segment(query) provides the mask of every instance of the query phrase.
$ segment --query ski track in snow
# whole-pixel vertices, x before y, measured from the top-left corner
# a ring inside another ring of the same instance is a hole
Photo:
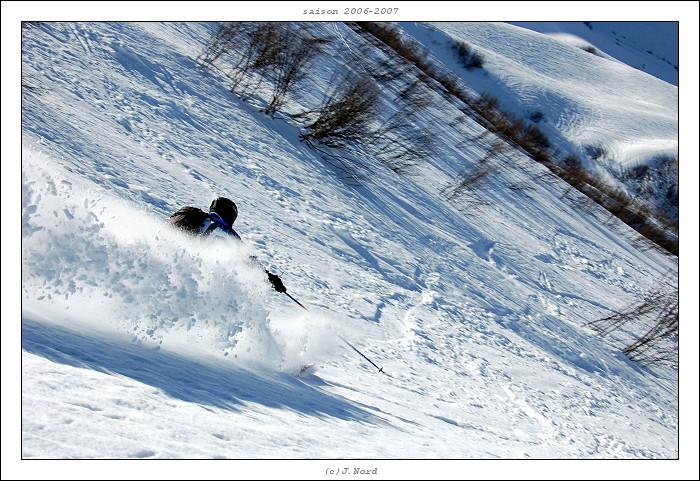
[[[31,31],[25,58],[51,88],[27,100],[23,115],[22,188],[22,456],[28,458],[318,458],[322,459],[673,458],[677,456],[678,404],[673,390],[651,370],[640,369],[583,326],[586,321],[609,314],[646,293],[676,262],[654,251],[639,251],[630,245],[634,235],[624,228],[613,229],[572,207],[561,184],[520,194],[508,186],[528,181],[528,169],[541,173],[539,166],[514,167],[490,183],[487,214],[460,212],[438,193],[465,159],[480,157],[484,150],[443,145],[445,157],[422,164],[422,176],[399,177],[384,168],[364,185],[347,188],[326,163],[297,141],[298,130],[239,101],[215,78],[200,71],[194,60],[209,31],[205,24],[55,23]],[[240,213],[236,228],[245,242],[210,245],[167,229],[164,220],[181,205],[206,206],[218,194],[236,200]],[[575,85],[561,102],[565,137],[600,122],[596,107],[578,106]],[[269,289],[260,270],[246,263],[251,254],[282,277],[290,292],[310,309],[307,313]],[[470,34],[491,47],[504,43],[491,37],[502,31],[521,42],[535,41],[515,30],[479,25]],[[505,82],[536,105],[546,94],[536,75],[528,86]],[[343,336],[385,371],[383,375],[340,341]],[[357,39],[345,26],[333,24],[331,32],[349,43]],[[317,371],[298,378],[293,376],[302,364],[314,363]],[[442,29],[456,36],[470,33],[447,23]],[[554,63],[562,46],[549,38]]]

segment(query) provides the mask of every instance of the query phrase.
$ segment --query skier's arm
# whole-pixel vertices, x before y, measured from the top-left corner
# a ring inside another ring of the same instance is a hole
[[[268,276],[268,280],[272,285],[277,292],[284,293],[286,292],[286,288],[279,277],[266,269],[264,267],[257,259],[255,256],[250,256],[249,258],[252,263],[257,266],[264,270],[267,276]]]
[[[286,292],[286,288],[279,277],[276,275],[266,270],[268,277],[269,282],[271,283],[277,292],[284,293]]]

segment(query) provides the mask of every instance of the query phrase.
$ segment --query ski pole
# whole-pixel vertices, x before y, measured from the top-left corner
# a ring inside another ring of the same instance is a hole
[[[287,292],[285,291],[284,293],[292,300],[297,304],[303,308],[307,310],[308,310],[306,307],[293,297]]]
[[[371,364],[376,368],[377,368],[379,373],[386,374],[381,367],[378,366],[371,360],[361,352],[345,339],[341,336],[338,337],[342,340],[356,352],[359,354]],[[307,308],[287,292],[285,290],[284,294],[286,295],[298,305],[306,310],[308,310]]]
[[[345,339],[344,338],[339,336],[343,341],[347,344],[355,351],[359,354],[376,368],[378,369],[378,372],[386,374],[383,370],[383,369],[378,366],[366,356],[351,344]]]

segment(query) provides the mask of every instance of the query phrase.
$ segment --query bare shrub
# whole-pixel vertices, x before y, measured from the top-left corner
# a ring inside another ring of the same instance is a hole
[[[668,283],[655,289],[640,302],[627,306],[622,312],[590,322],[588,325],[601,336],[604,337],[622,329],[630,323],[651,326],[645,333],[623,348],[622,352],[631,359],[646,365],[657,365],[678,369],[679,301],[677,283],[677,278],[673,288]]]
[[[605,158],[608,154],[608,153],[604,146],[600,145],[588,145],[584,147],[586,153],[591,159],[597,160]]]
[[[589,182],[589,176],[587,172],[584,168],[579,158],[574,155],[569,155],[562,162],[561,168],[558,172],[559,176],[565,180],[568,183],[574,187],[580,189],[582,185]]]
[[[333,148],[348,148],[368,137],[371,133],[370,126],[376,120],[378,113],[380,89],[376,83],[366,75],[358,75],[348,69],[337,82],[332,80],[321,104],[317,109],[305,112],[297,117],[305,117],[311,120],[305,125],[305,132],[299,136],[302,141],[320,144]]]
[[[320,153],[324,159],[337,169],[342,178],[353,183],[360,183],[368,170],[367,166],[361,159],[361,155],[364,150],[363,141],[371,136],[373,126],[379,114],[380,88],[369,74],[359,74],[343,65],[336,70],[327,88],[320,106],[314,109],[295,114],[291,117],[302,122],[303,131],[298,138],[309,146]]]
[[[278,62],[284,48],[285,26],[279,22],[265,22],[257,24],[253,30],[247,36],[247,42],[237,62],[231,66],[228,75],[231,80],[230,92],[237,92],[240,97],[245,99],[254,92],[261,83],[266,73],[270,71]]]
[[[309,67],[315,57],[321,53],[321,46],[329,42],[328,40],[309,36],[302,32],[296,32],[286,25],[282,29],[282,37],[279,41],[279,49],[270,70],[270,75],[273,87],[272,97],[268,105],[264,110],[266,114],[273,115],[283,105],[288,94],[299,86],[300,82],[307,76]]]
[[[278,22],[223,22],[212,35],[202,51],[197,57],[197,61],[207,69],[216,68],[225,74],[230,81],[229,90],[236,93],[243,99],[251,89],[254,79],[254,74],[258,74],[257,80],[258,84],[262,81],[262,76],[275,62],[281,50],[281,42],[284,38],[283,24]]]
[[[529,181],[520,181],[515,183],[514,183],[509,187],[512,191],[521,192],[529,197],[529,192],[535,191],[536,189],[535,185]]]
[[[474,51],[470,45],[465,42],[453,42],[451,46],[459,61],[465,69],[470,70],[483,67],[484,59],[482,55]]]
[[[433,104],[430,92],[420,80],[415,79],[411,82],[403,82],[399,91],[392,101],[388,102],[389,105],[396,106],[397,110],[386,118],[378,119],[378,125],[364,143],[372,157],[378,160],[395,172],[404,175],[412,173],[415,167],[434,154],[436,134],[428,128],[421,127],[416,119],[417,114]]]
[[[322,46],[330,41],[309,34],[310,29],[303,23],[299,24],[282,22],[225,22],[220,25],[198,57],[198,61],[208,69],[219,63],[231,82],[229,89],[244,99],[255,93],[264,81],[270,85],[271,96],[263,111],[272,117],[285,103],[289,94],[296,90],[308,74],[313,59],[322,52]]]
[[[535,123],[538,123],[544,120],[545,117],[543,112],[540,110],[538,110],[530,114],[529,119],[531,121]]]
[[[281,22],[226,22],[221,24],[215,33],[211,37],[198,59],[207,69],[216,66],[230,79],[229,90],[238,94],[240,98],[245,98],[255,92],[268,72],[279,63],[285,47],[289,26]]]
[[[428,59],[428,50],[422,47],[414,40],[403,36],[399,27],[389,23],[377,22],[355,22],[359,27],[379,40],[408,62],[415,65],[422,70],[431,65]]]
[[[429,94],[429,92],[421,80],[417,79],[410,83],[401,91],[397,97],[397,101],[403,108],[407,115],[412,115],[421,110],[433,105],[433,101]]]
[[[659,212],[655,212],[647,205],[636,200],[624,192],[608,185],[600,179],[594,177],[583,168],[580,160],[576,156],[570,155],[564,159],[562,163],[553,168],[553,172],[568,183],[604,208],[614,216],[672,255],[678,255],[678,233],[673,231],[674,222],[664,222],[668,218]]]
[[[476,164],[466,167],[441,191],[448,201],[462,200],[467,199],[474,206],[475,192],[489,175],[493,174],[497,170],[497,166],[493,160],[506,149],[506,145],[500,140],[495,140],[489,147],[485,156],[479,160]]]
[[[435,141],[433,133],[416,125],[410,118],[410,113],[402,110],[393,115],[380,127],[375,130],[365,143],[374,157],[398,174],[409,174],[414,167],[432,155]]]
[[[530,149],[538,149],[542,151],[546,151],[550,147],[550,143],[549,139],[539,127],[530,125],[531,126],[526,126],[521,129],[519,137],[520,142],[528,145]]]
[[[222,22],[214,33],[207,42],[202,52],[198,55],[196,60],[208,70],[224,55],[235,51],[240,45],[246,32],[246,29],[250,27],[250,23],[234,22]]]

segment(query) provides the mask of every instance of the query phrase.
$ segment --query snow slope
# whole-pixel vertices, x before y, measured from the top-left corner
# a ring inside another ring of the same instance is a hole
[[[586,147],[603,147],[608,151],[607,160],[623,166],[645,162],[661,155],[678,155],[678,88],[649,75],[640,75],[639,71],[609,57],[594,55],[559,39],[505,24],[469,22],[432,24],[453,38],[469,42],[486,57],[484,70],[464,74],[469,84],[478,91],[491,91],[495,83],[497,97],[502,100],[509,111],[526,118],[540,110],[545,120],[540,124],[554,140],[555,145],[566,145],[560,138],[573,145],[571,151],[583,159],[587,158]]]
[[[571,22],[511,22],[515,25],[548,35],[578,48],[594,47],[599,55],[603,55],[645,72],[674,86],[679,86],[679,21],[607,21]]]
[[[306,479],[332,474],[329,470],[380,467],[381,475],[432,475],[446,465],[402,467],[381,460],[410,459],[677,459],[679,455],[679,397],[674,372],[637,366],[618,352],[624,339],[602,340],[584,325],[642,298],[669,272],[677,272],[677,259],[639,247],[637,234],[594,208],[588,213],[577,207],[582,199],[518,154],[501,157],[499,174],[490,177],[479,208],[466,210],[446,201],[440,191],[465,164],[484,156],[484,147],[462,142],[483,133],[474,122],[447,129],[457,112],[438,104],[423,115],[426,125],[440,118],[441,155],[420,165],[415,176],[400,176],[376,162],[365,184],[348,186],[329,164],[298,141],[298,126],[263,116],[253,104],[241,102],[214,76],[202,72],[194,61],[212,29],[205,23],[49,23],[24,32],[23,68],[42,88],[22,99],[21,458],[26,459],[320,459],[303,473]],[[163,225],[169,214],[183,204],[206,206],[219,194],[236,200],[240,214],[235,227],[246,243],[211,244],[184,238]],[[282,277],[291,294],[308,307],[308,312],[268,288],[261,272],[246,261],[250,254]],[[322,26],[351,49],[358,37],[342,23]],[[652,83],[659,95],[658,110],[674,109],[665,83]],[[386,371],[383,375],[342,341],[343,337]],[[314,363],[316,371],[299,378],[294,375],[302,363]],[[578,75],[566,95],[574,99],[584,86]],[[646,75],[629,73],[630,83],[648,86]],[[512,35],[526,41],[528,33],[513,26]],[[579,109],[580,122],[591,122],[589,110]],[[322,65],[311,83],[324,81]],[[447,471],[441,477],[463,476]]]
[[[631,169],[641,166],[664,170],[664,159],[679,159],[679,104],[678,87],[632,67],[640,56],[640,47],[616,46],[606,30],[618,28],[614,23],[592,24],[593,31],[580,22],[510,24],[491,22],[442,22],[409,24],[405,28],[433,52],[436,58],[454,72],[477,94],[485,92],[498,98],[502,106],[518,118],[533,121],[547,136],[560,152],[559,161],[572,153],[582,162],[583,166],[610,185],[663,211],[671,218],[677,218],[677,202],[678,184],[655,173],[645,178],[630,173]],[[629,35],[625,41],[632,45],[658,41],[648,36],[649,29],[657,32],[660,51],[674,53],[668,44],[678,41],[677,24],[623,24],[619,28]],[[482,68],[467,70],[458,66],[451,46],[455,42],[464,42],[484,59]],[[661,174],[677,180],[677,172]],[[595,54],[583,49],[594,47]],[[608,54],[608,49],[619,57]]]

